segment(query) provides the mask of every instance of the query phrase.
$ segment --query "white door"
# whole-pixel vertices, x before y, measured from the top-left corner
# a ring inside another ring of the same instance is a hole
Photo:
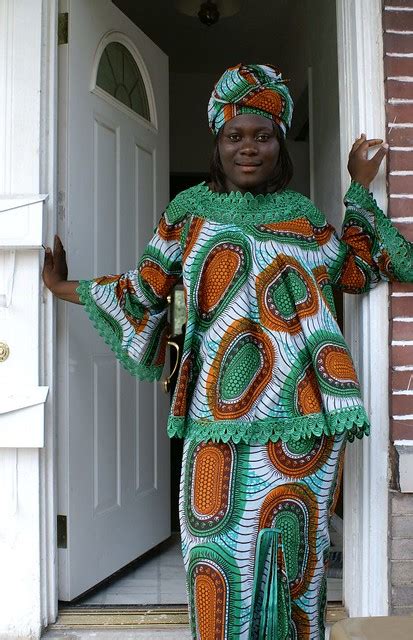
[[[59,47],[60,120],[59,181],[60,188],[59,229],[67,249],[70,278],[76,279],[123,272],[135,266],[168,199],[168,58],[119,10],[108,0],[70,0],[66,6],[69,16],[68,43]],[[122,368],[96,332],[81,306],[59,303],[58,336],[58,422],[59,514],[67,517],[67,547],[59,549],[59,598],[68,601],[79,595],[168,537],[170,533],[169,443],[166,434],[167,400],[157,383],[139,383]]]

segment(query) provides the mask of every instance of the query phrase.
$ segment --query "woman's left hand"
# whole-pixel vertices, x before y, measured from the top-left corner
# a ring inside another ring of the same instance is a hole
[[[376,176],[383,158],[386,156],[388,149],[388,143],[383,143],[383,139],[366,139],[366,134],[361,134],[361,136],[355,141],[349,154],[349,158],[347,167],[351,176],[352,180],[362,185],[368,189],[372,181]],[[368,159],[368,149],[377,145],[381,145],[378,150],[372,158]]]

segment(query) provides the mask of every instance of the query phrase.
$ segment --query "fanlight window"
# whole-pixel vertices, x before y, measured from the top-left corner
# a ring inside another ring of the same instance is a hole
[[[96,85],[125,105],[149,121],[150,117],[149,103],[143,79],[138,67],[130,51],[122,44],[118,42],[111,42],[105,48],[103,52],[99,63],[97,75]]]

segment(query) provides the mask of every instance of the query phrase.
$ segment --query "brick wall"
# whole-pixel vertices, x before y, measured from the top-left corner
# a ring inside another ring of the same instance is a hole
[[[386,107],[388,126],[388,141],[390,145],[388,182],[389,188],[389,214],[402,232],[409,240],[413,241],[413,0],[385,0],[384,15],[384,36],[386,100]],[[391,370],[390,381],[391,403],[391,432],[392,440],[403,439],[413,439],[413,284],[393,284],[391,288]]]
[[[413,0],[384,0],[383,20],[384,30],[384,57],[388,141],[390,145],[388,172],[389,214],[399,229],[409,240],[413,242]],[[395,284],[390,286],[390,358],[391,362],[390,379],[391,440],[413,439],[413,284]],[[390,555],[391,611],[395,614],[413,613],[413,494],[398,492],[397,455],[392,448],[393,474],[390,501]]]

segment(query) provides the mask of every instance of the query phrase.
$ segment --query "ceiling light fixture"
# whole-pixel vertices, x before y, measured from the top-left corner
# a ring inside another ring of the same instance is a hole
[[[217,23],[219,19],[229,17],[239,12],[241,7],[241,0],[175,0],[175,4],[178,11],[186,15],[193,17],[198,17],[200,21],[208,26],[210,26]]]
[[[211,0],[207,0],[201,4],[200,9],[198,13],[199,20],[204,24],[210,26],[218,22],[220,15],[218,8],[216,3]]]

